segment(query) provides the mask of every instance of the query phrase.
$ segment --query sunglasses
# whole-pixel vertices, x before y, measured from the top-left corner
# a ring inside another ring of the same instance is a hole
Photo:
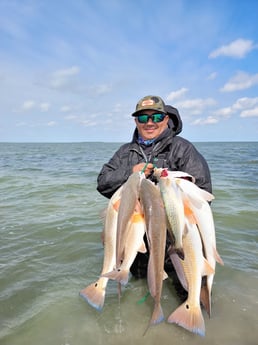
[[[148,123],[149,119],[151,119],[153,123],[159,123],[163,121],[165,119],[166,115],[167,114],[159,113],[154,113],[156,114],[149,115],[145,114],[141,114],[137,116],[136,117],[138,122],[143,124]]]

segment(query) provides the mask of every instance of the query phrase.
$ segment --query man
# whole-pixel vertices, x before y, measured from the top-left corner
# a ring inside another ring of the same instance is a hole
[[[167,168],[172,171],[182,171],[194,176],[196,185],[212,193],[211,178],[209,168],[207,163],[203,156],[197,151],[193,144],[178,135],[182,129],[182,122],[178,110],[170,105],[165,105],[164,101],[158,96],[146,96],[137,103],[135,111],[132,115],[135,120],[136,128],[134,132],[132,141],[121,146],[109,161],[103,167],[97,179],[97,190],[106,197],[110,199],[113,194],[128,178],[133,172],[140,171],[145,167],[145,174],[147,178],[154,179],[152,175],[154,166],[160,168]],[[137,277],[142,277],[146,276],[146,271],[148,255],[138,253],[134,263],[131,268],[133,275]],[[165,269],[171,270],[171,262],[166,255]],[[169,243],[166,244],[168,249]]]

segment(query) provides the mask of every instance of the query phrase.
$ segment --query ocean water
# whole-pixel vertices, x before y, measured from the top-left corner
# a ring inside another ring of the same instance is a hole
[[[138,280],[132,278],[124,289],[119,303],[116,284],[112,281],[107,285],[105,305],[102,312],[95,311],[79,295],[79,291],[98,278],[103,263],[103,247],[100,240],[102,225],[101,213],[109,201],[96,192],[96,178],[102,166],[121,144],[115,143],[34,144],[0,143],[0,345],[67,345],[128,344],[155,345],[159,343],[165,345],[177,344],[242,345],[258,345],[258,225],[258,142],[242,142],[238,143],[195,143],[208,162],[212,173],[214,199],[212,206],[216,228],[217,246],[225,265],[217,265],[212,294],[212,314],[210,319],[204,312],[206,335],[202,337],[189,332],[178,326],[164,322],[150,328],[143,337],[153,309],[153,301],[150,296],[142,303],[138,303],[147,293],[146,279]],[[161,303],[166,318],[180,303],[171,281],[167,279],[164,283]]]

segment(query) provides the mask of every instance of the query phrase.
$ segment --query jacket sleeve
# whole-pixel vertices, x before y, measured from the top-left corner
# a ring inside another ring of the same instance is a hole
[[[131,165],[128,165],[128,159],[129,151],[124,144],[113,156],[108,163],[104,164],[98,176],[97,181],[97,189],[104,197],[111,198],[114,193],[128,178],[132,172],[132,168]]]
[[[181,137],[175,137],[176,142],[173,151],[177,161],[175,161],[177,169],[188,173],[195,177],[197,186],[211,193],[212,193],[212,185],[210,172],[208,164],[204,157],[201,154],[195,147],[192,143]]]

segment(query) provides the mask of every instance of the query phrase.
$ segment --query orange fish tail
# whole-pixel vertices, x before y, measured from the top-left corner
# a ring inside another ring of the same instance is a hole
[[[197,306],[193,307],[186,301],[181,305],[169,316],[167,321],[170,323],[175,323],[191,332],[195,333],[201,336],[205,336],[205,326],[203,317],[200,306]]]
[[[99,311],[101,311],[103,307],[105,298],[105,288],[100,282],[100,280],[91,284],[84,289],[80,291],[79,295],[88,302],[88,304],[92,306],[94,308]]]
[[[129,277],[129,271],[127,270],[121,270],[117,269],[102,275],[102,276],[116,281],[122,285],[126,285],[128,283]]]

